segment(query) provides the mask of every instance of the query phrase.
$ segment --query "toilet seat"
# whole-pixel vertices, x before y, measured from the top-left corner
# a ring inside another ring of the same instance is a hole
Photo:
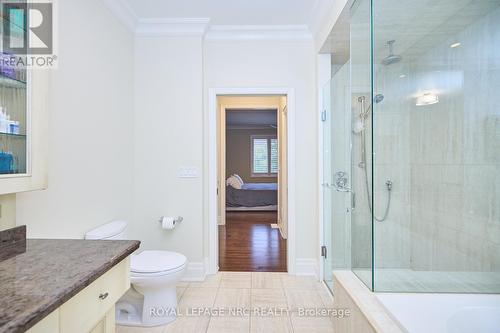
[[[171,274],[183,269],[188,259],[183,255],[179,253],[166,251],[144,251],[136,255],[131,256],[131,274],[137,276],[154,276]]]

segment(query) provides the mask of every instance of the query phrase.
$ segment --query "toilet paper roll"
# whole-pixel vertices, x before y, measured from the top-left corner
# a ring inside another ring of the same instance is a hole
[[[163,216],[161,222],[163,230],[164,229],[170,230],[174,228],[176,224],[176,219],[173,217],[169,217]]]

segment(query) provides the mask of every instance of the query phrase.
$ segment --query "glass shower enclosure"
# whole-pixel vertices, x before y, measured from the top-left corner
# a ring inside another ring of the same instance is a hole
[[[500,90],[500,0],[441,0],[433,1],[357,0],[347,5],[331,35],[337,42],[332,58],[332,78],[323,91],[324,120],[323,125],[324,173],[323,177],[325,245],[330,255],[325,259],[325,281],[331,281],[331,270],[350,269],[373,291],[392,292],[500,293],[500,110],[497,95]]]

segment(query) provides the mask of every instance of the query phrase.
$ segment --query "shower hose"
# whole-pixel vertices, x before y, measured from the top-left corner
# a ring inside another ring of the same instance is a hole
[[[369,186],[368,177],[366,149],[366,142],[365,129],[361,130],[362,150],[362,157],[363,161],[362,163],[362,167],[364,171],[365,185],[368,202],[368,206],[371,214],[372,214],[374,219],[379,222],[382,222],[386,220],[388,216],[391,202],[392,181],[388,179],[386,182],[386,186],[388,193],[388,198],[387,203],[384,214],[382,218],[378,218],[375,214],[372,205],[371,196]],[[364,102],[361,102],[362,110],[363,114],[366,114],[364,108]]]

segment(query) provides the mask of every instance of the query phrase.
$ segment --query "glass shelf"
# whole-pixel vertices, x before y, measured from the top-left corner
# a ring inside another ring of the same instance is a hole
[[[15,88],[26,88],[26,82],[6,76],[2,73],[0,73],[0,85],[3,86]]]
[[[27,135],[23,134],[19,134],[7,133],[0,132],[0,137],[5,137],[10,138],[8,137],[17,138],[25,138],[23,139],[27,138]]]

